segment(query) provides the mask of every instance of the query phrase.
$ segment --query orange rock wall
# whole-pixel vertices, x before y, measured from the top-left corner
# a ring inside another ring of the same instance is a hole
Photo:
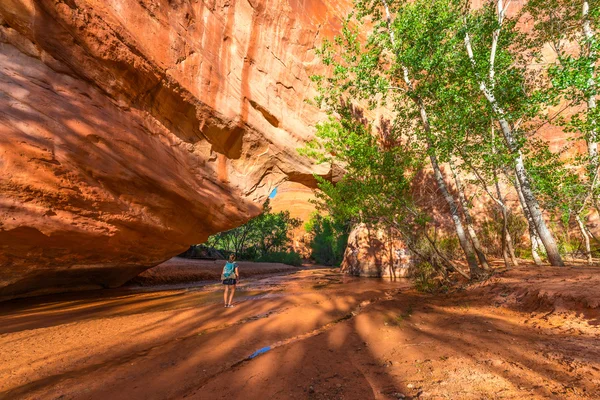
[[[271,200],[272,212],[289,211],[291,217],[300,219],[303,223],[290,233],[292,241],[292,249],[306,258],[310,257],[311,253],[310,244],[311,236],[304,230],[304,224],[309,221],[310,217],[316,210],[316,206],[311,202],[316,199],[313,191],[310,187],[294,182],[285,182],[277,188],[277,195]]]
[[[319,67],[313,48],[324,37],[331,37],[340,29],[340,18],[348,13],[351,1],[287,0],[1,0],[0,5],[0,297],[47,291],[119,285],[134,275],[186,249],[190,243],[203,242],[210,234],[237,226],[260,211],[260,205],[273,188],[286,180],[314,186],[312,173],[331,173],[300,158],[295,150],[313,135],[312,126],[324,116],[303,100],[314,96],[308,77]],[[558,146],[563,143],[560,130],[548,129],[540,134]],[[510,11],[515,12],[524,0],[513,0]],[[296,199],[291,209],[307,208]],[[423,191],[429,187],[424,177]]]
[[[0,297],[53,290],[120,285],[132,276],[186,249],[190,243],[203,242],[210,234],[239,225],[257,213],[269,192],[284,179],[313,185],[312,173],[329,173],[299,157],[296,149],[312,136],[312,127],[322,114],[303,100],[314,96],[308,78],[318,63],[313,50],[316,43],[339,29],[339,18],[348,12],[348,2],[322,2],[318,0],[63,0],[3,0],[0,4]]]

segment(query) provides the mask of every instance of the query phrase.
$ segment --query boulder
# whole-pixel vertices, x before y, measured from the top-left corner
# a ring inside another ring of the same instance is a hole
[[[405,277],[409,276],[412,259],[405,244],[399,238],[389,234],[386,230],[362,223],[355,226],[352,230],[349,236],[348,243],[341,266],[341,271],[354,276],[369,277],[388,277],[393,279]]]

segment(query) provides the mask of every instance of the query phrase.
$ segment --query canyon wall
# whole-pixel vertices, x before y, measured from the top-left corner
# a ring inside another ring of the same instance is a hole
[[[189,244],[203,242],[210,234],[236,226],[260,212],[260,206],[272,189],[285,180],[314,186],[313,172],[326,176],[331,172],[298,156],[296,149],[312,136],[314,124],[324,115],[303,100],[313,96],[309,76],[319,64],[313,50],[322,37],[331,36],[341,27],[339,18],[349,11],[349,2],[322,2],[318,0],[3,0],[0,4],[0,297],[84,288],[118,286],[140,272],[186,249]]]
[[[301,225],[294,229],[290,232],[291,242],[291,249],[299,254],[304,258],[309,258],[312,252],[310,245],[311,235],[306,232],[304,225],[310,220],[311,216],[316,210],[316,205],[313,203],[316,199],[313,189],[302,184],[287,181],[278,187],[276,196],[270,202],[272,212],[288,211],[291,217],[299,219],[302,221]]]

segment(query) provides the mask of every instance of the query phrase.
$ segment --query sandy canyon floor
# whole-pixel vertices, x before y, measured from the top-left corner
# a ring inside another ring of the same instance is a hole
[[[395,282],[344,277],[332,269],[299,269],[295,273],[244,280],[238,289],[235,308],[223,309],[221,288],[218,284],[150,292],[123,289],[49,296],[0,303],[0,399],[382,399],[405,398],[451,399],[600,399],[600,268],[577,267],[558,269],[526,266],[498,274],[487,282],[447,294],[429,295],[415,292],[407,280]]]

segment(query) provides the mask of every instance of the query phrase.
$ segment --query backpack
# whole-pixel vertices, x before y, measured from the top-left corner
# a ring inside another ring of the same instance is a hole
[[[237,266],[235,262],[226,262],[225,267],[224,265],[223,271],[221,276],[221,280],[232,279],[236,279],[235,269]]]

